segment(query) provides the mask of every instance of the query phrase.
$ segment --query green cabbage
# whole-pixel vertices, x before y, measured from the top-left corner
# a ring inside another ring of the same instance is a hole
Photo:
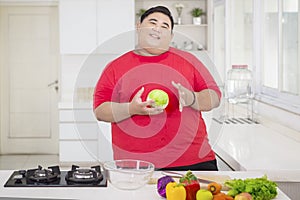
[[[169,102],[169,98],[167,93],[162,90],[158,89],[155,89],[151,91],[148,95],[148,99],[151,99],[155,101],[155,105],[158,106],[164,107],[167,106],[168,102]]]

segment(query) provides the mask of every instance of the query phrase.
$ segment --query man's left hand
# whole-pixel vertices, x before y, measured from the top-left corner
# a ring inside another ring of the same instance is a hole
[[[195,99],[193,98],[195,97],[193,93],[193,91],[191,91],[186,88],[179,83],[174,83],[176,82],[172,81],[172,85],[178,90],[179,98],[179,111],[182,112],[183,108],[183,107],[188,106],[192,104],[192,101],[193,103]]]

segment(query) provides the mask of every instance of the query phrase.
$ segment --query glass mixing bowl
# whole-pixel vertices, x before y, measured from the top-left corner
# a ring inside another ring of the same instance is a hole
[[[103,164],[104,172],[107,178],[111,184],[117,188],[127,190],[132,190],[140,188],[144,186],[150,179],[153,173],[155,168],[153,164],[149,162],[140,160],[115,160],[113,161],[108,161]]]

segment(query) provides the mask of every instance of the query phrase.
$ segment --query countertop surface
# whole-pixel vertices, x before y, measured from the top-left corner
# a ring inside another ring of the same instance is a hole
[[[296,139],[291,137],[283,130],[268,127],[261,124],[225,124],[222,128],[213,145],[215,152],[231,166],[235,170],[250,171],[254,170],[267,172],[269,174],[277,180],[282,181],[288,180],[289,181],[300,182],[300,158],[296,152],[300,152],[300,142]]]
[[[157,194],[155,184],[151,185],[147,185],[137,190],[128,191],[124,190],[120,190],[115,188],[108,183],[108,187],[86,188],[88,187],[82,188],[63,187],[47,188],[41,188],[37,187],[29,188],[28,187],[24,188],[19,187],[17,188],[8,187],[4,187],[4,185],[12,173],[14,171],[8,170],[2,170],[0,173],[0,182],[1,186],[0,193],[0,199],[7,198],[41,199],[69,199],[92,200],[96,200],[102,199],[106,200],[111,199],[117,199],[140,200],[159,200],[164,199]],[[221,171],[217,172],[195,172],[195,174],[214,175],[227,175],[231,178],[251,178],[260,177],[264,174],[258,171],[246,172],[247,171],[241,172]],[[290,200],[282,191],[278,189],[278,194],[275,200]],[[163,176],[160,172],[155,172],[153,176],[157,178]]]

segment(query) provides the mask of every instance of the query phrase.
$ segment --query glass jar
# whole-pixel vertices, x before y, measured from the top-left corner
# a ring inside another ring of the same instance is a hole
[[[232,65],[232,69],[229,70],[227,74],[226,96],[229,102],[234,104],[239,103],[248,103],[251,98],[252,100],[253,96],[253,79],[252,72],[248,69],[248,65]]]

